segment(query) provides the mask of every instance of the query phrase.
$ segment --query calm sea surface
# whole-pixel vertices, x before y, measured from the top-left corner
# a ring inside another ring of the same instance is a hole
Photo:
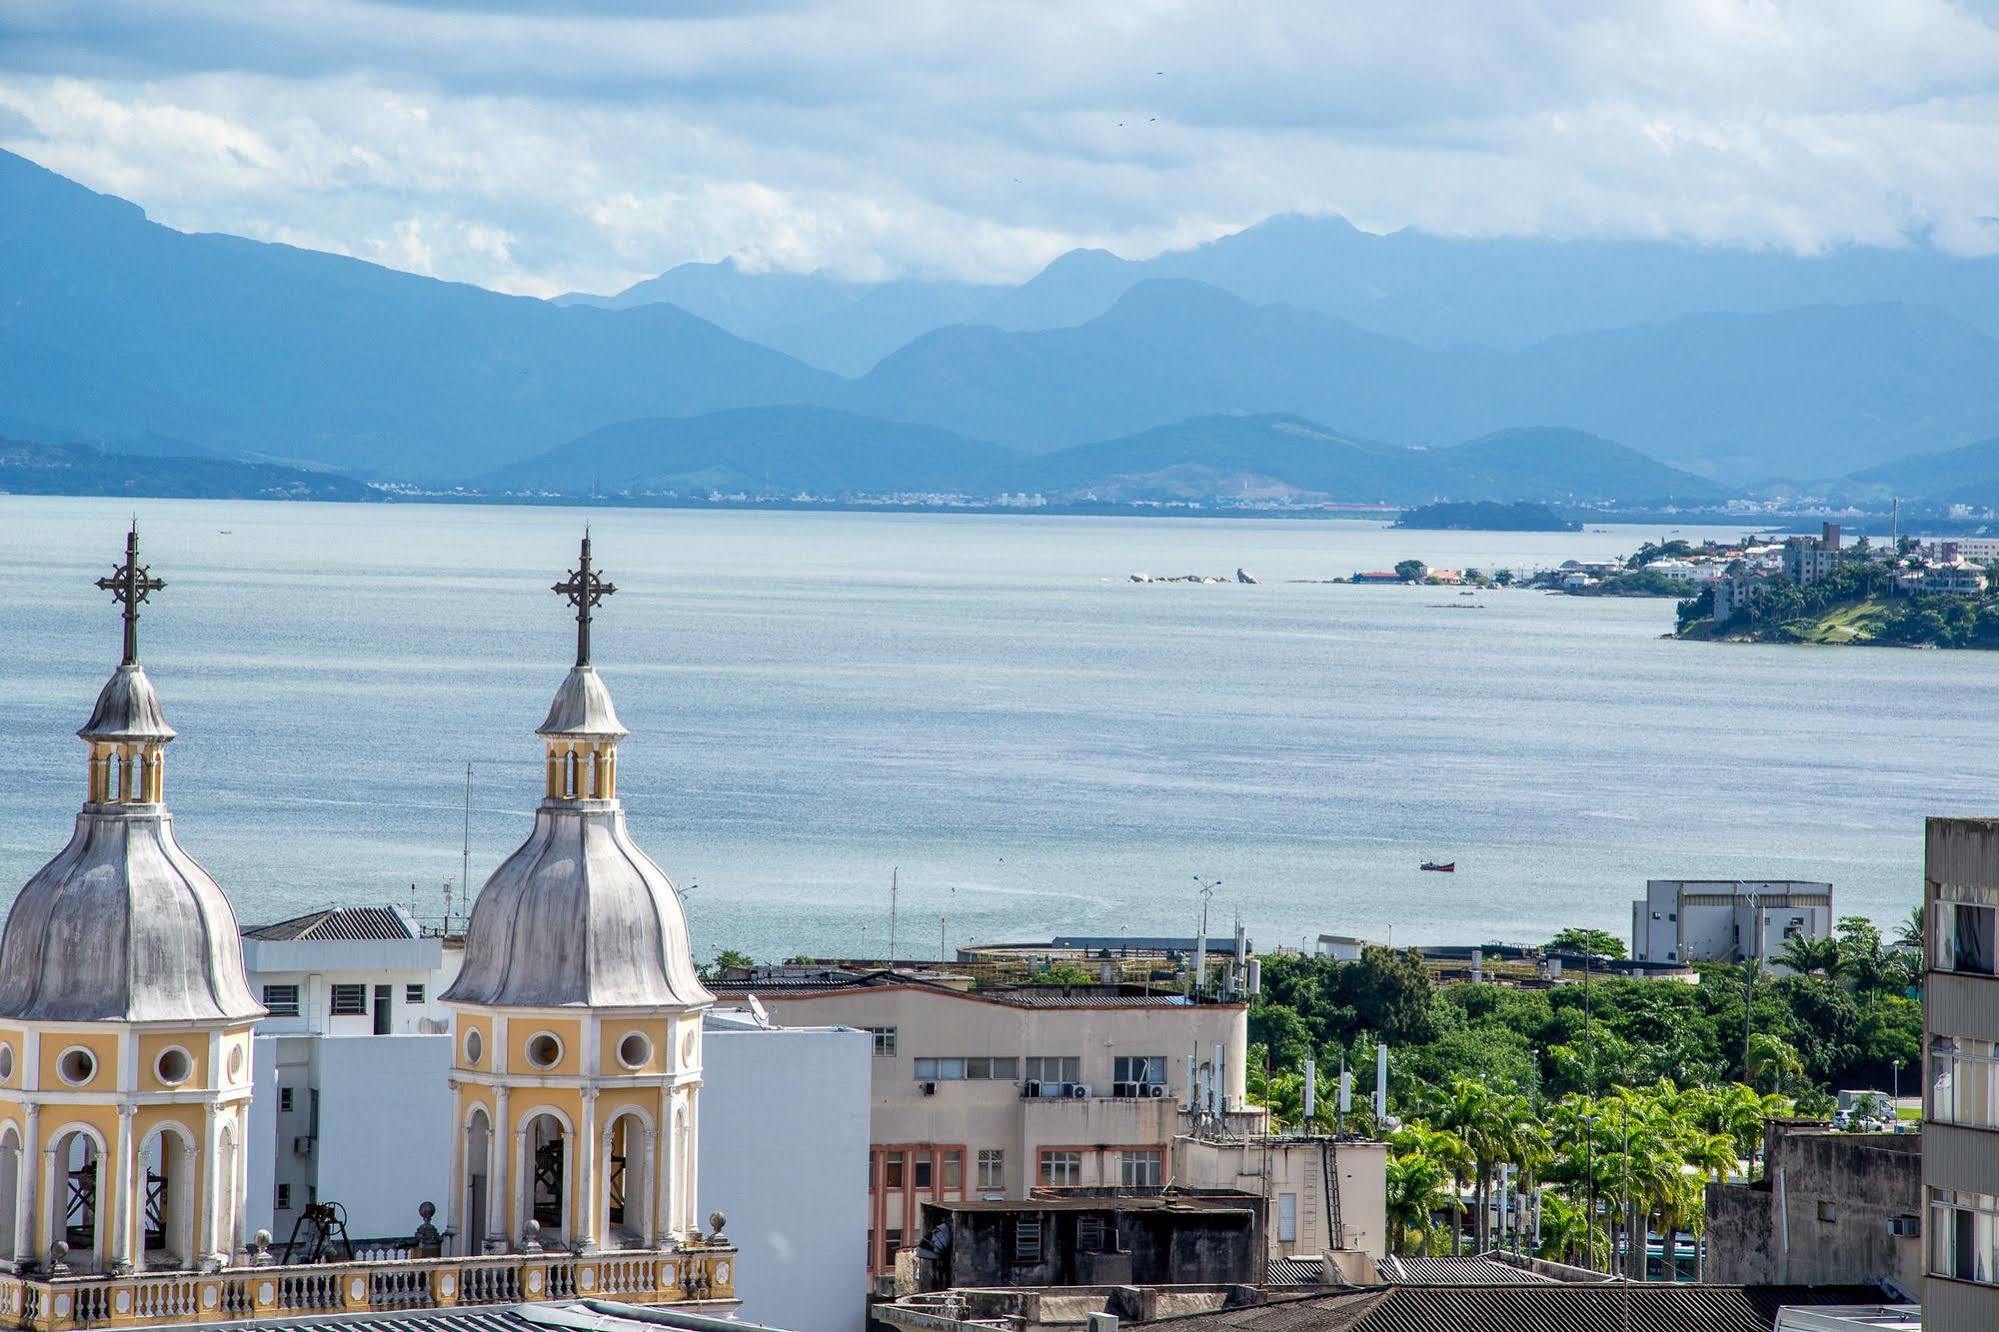
[[[595,656],[630,731],[620,776],[635,836],[686,890],[700,955],[731,946],[762,956],[886,951],[890,869],[900,866],[902,954],[962,943],[1092,932],[1193,933],[1196,875],[1223,880],[1215,905],[1265,947],[1327,930],[1426,943],[1540,939],[1567,923],[1629,932],[1629,903],[1647,877],[1791,877],[1832,880],[1839,910],[1896,920],[1918,899],[1924,815],[1999,811],[1999,655],[1663,642],[1671,603],[1288,583],[1419,557],[1441,566],[1543,565],[1628,551],[1657,528],[1563,535],[1390,532],[1376,524],[601,510],[590,513],[600,565],[619,587],[598,621]],[[178,731],[168,781],[183,843],[217,875],[248,922],[340,902],[403,901],[434,917],[459,868],[465,765],[473,764],[470,865],[477,883],[527,834],[541,779],[535,728],[571,657],[574,624],[548,587],[569,567],[586,514],[568,509],[138,502],[144,556],[169,583],[142,621],[143,656]],[[61,848],[84,787],[83,747],[72,735],[118,655],[116,607],[89,584],[117,558],[131,502],[0,498],[0,895]],[[1262,586],[1131,585],[1129,572],[1229,574],[1242,564]],[[1426,858],[1457,861],[1454,877],[1416,872]]]

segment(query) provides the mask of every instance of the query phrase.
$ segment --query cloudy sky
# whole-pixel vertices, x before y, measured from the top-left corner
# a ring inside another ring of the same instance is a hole
[[[489,3],[0,0],[0,146],[139,204],[168,225],[287,241],[516,292],[609,291],[689,259],[874,278],[906,274],[1014,281],[1069,247],[1096,244],[1133,257],[1198,242],[1282,211],[1338,212],[1375,231],[1411,225],[1455,234],[1644,235],[1811,250],[1842,243],[1933,243],[1961,253],[1999,251],[1999,0],[1438,0],[1422,5],[1363,0],[1015,3],[601,0]]]

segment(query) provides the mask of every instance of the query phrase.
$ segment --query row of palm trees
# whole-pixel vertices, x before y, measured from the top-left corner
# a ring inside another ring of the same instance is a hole
[[[1789,1100],[1736,1083],[1716,1088],[1681,1088],[1669,1081],[1642,1088],[1616,1086],[1602,1096],[1571,1095],[1547,1106],[1472,1079],[1456,1078],[1433,1094],[1407,1122],[1389,1135],[1388,1208],[1391,1244],[1402,1253],[1461,1252],[1466,1239],[1464,1195],[1469,1192],[1473,1252],[1504,1246],[1509,1237],[1493,1235],[1494,1198],[1504,1179],[1521,1198],[1539,1198],[1539,1256],[1602,1268],[1620,1248],[1629,1256],[1629,1274],[1642,1280],[1647,1234],[1664,1235],[1666,1271],[1676,1270],[1678,1235],[1702,1236],[1705,1228],[1705,1188],[1752,1161],[1767,1118],[1791,1112]],[[1534,1224],[1515,1211],[1511,1245],[1528,1248]]]

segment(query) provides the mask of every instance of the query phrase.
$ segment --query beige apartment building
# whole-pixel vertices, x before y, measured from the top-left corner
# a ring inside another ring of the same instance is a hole
[[[971,989],[968,982],[900,973],[800,972],[790,967],[773,976],[719,984],[719,991],[754,993],[779,1023],[860,1027],[874,1034],[870,1157],[866,1185],[871,1194],[870,1272],[891,1272],[897,1249],[917,1244],[922,1203],[960,1199],[1021,1199],[1034,1190],[1160,1188],[1172,1181],[1175,1140],[1202,1124],[1219,1124],[1236,1133],[1261,1130],[1263,1112],[1245,1107],[1246,1005],[1239,1002],[1192,1002],[1184,995],[1129,993],[1115,987]]]

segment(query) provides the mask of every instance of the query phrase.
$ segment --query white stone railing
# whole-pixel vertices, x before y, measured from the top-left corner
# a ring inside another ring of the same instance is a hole
[[[734,1307],[736,1250],[727,1241],[714,1241],[653,1250],[586,1255],[532,1254],[233,1268],[214,1273],[185,1272],[126,1276],[27,1277],[0,1272],[0,1326],[48,1332],[105,1324],[127,1327],[216,1322],[279,1316],[504,1304],[578,1298],[605,1298],[644,1306]]]

